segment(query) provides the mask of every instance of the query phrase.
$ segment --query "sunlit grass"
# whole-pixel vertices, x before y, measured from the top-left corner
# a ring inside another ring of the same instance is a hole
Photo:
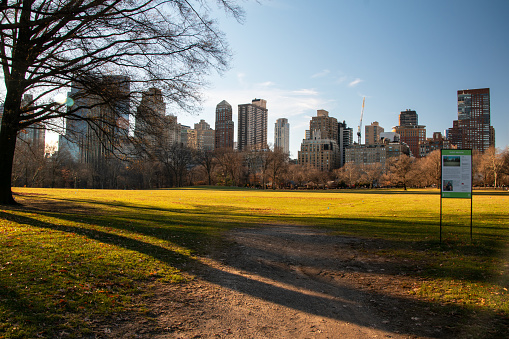
[[[80,336],[92,330],[91,320],[125,312],[139,312],[143,306],[138,300],[148,282],[176,283],[189,278],[184,272],[197,263],[194,256],[208,253],[223,244],[222,233],[233,228],[277,224],[288,224],[326,228],[333,234],[343,234],[369,239],[380,238],[380,246],[372,254],[416,262],[418,269],[408,272],[425,281],[413,293],[432,303],[446,303],[476,311],[490,310],[506,318],[509,313],[508,288],[509,195],[505,192],[481,192],[473,196],[473,241],[470,240],[470,199],[443,199],[442,244],[439,240],[440,199],[437,190],[403,190],[277,191],[203,188],[139,191],[34,189],[19,188],[17,198],[25,208],[0,208],[0,337],[19,338],[56,335],[62,331]]]

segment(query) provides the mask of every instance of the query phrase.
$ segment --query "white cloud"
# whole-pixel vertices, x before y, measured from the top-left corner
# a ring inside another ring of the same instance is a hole
[[[320,94],[315,90],[313,89],[299,89],[301,90],[296,90],[292,91],[293,94],[300,95],[310,95],[312,96]]]
[[[327,76],[330,72],[330,70],[326,69],[325,69],[321,71],[312,75],[311,78],[319,78]]]
[[[257,87],[270,87],[275,85],[276,84],[270,81],[265,81],[267,82],[260,83],[254,86]]]
[[[336,81],[336,83],[340,84],[345,82],[346,80],[347,82],[348,77],[346,76],[343,76],[339,77]]]
[[[359,78],[354,79],[356,80],[351,81],[348,85],[350,87],[354,87],[358,85],[360,83],[364,81]]]

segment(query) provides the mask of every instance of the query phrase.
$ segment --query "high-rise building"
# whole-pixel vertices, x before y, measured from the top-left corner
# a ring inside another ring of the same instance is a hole
[[[400,111],[399,121],[400,125],[393,127],[393,132],[399,134],[401,142],[406,143],[410,149],[410,155],[419,158],[420,156],[420,143],[424,143],[426,140],[426,126],[418,124],[418,116],[416,112],[412,110],[407,109],[406,111]]]
[[[260,99],[254,99],[251,104],[240,104],[238,107],[238,150],[242,151],[250,149],[253,150],[258,150],[267,149],[267,126],[268,110],[266,107],[266,100]]]
[[[288,154],[290,153],[289,146],[289,142],[290,126],[287,118],[281,118],[276,121],[275,125],[274,138],[274,147],[281,149],[284,153]]]
[[[137,108],[134,133],[143,149],[150,153],[156,152],[158,147],[162,140],[165,126],[165,115],[166,109],[161,90],[156,88],[152,88],[142,93],[142,97],[140,104]]]
[[[227,148],[232,149],[234,146],[234,123],[232,119],[232,107],[227,101],[223,100],[216,107],[215,134],[215,149]]]
[[[210,151],[214,150],[215,138],[215,130],[211,129],[209,124],[202,119],[200,122],[195,124],[193,129],[188,129],[188,139],[192,134],[192,140],[188,140],[188,146],[194,149],[202,151]]]
[[[418,125],[418,116],[415,110],[406,109],[405,111],[401,111],[399,117],[399,126],[413,126]]]
[[[90,164],[98,171],[102,170],[106,161],[113,158],[114,153],[122,150],[124,138],[126,138],[129,132],[130,82],[129,78],[124,76],[106,76],[97,80],[102,83],[97,87],[105,91],[101,94],[95,94],[74,83],[68,96],[73,99],[73,105],[67,109],[73,113],[71,118],[66,118],[66,134],[59,139],[59,147],[65,147],[78,162]]]
[[[185,146],[187,146],[191,143],[192,145],[194,142],[195,136],[190,126],[184,125],[177,123],[177,118],[173,116],[172,121],[172,125],[173,129],[170,134],[171,134],[171,136],[175,138],[175,141],[170,143],[178,143],[179,143]]]
[[[329,112],[325,110],[317,110],[317,116],[312,118],[310,124],[310,129],[312,136],[315,131],[320,130],[322,140],[323,139],[327,139],[338,140],[338,123],[337,119],[333,117],[329,117]]]
[[[45,155],[45,135],[46,127],[41,123],[36,123],[22,130],[18,134],[18,138],[22,140],[24,145],[28,146],[33,154],[42,157]],[[33,95],[29,94],[24,94],[21,105],[24,106],[28,106],[29,111],[31,106],[33,106]],[[4,106],[0,104],[0,126],[2,121]],[[20,143],[16,144],[20,146]]]
[[[365,126],[365,143],[366,145],[370,145],[379,144],[380,142],[380,133],[384,133],[384,128],[380,126],[378,122],[376,121],[370,124]]]
[[[329,117],[327,111],[318,109],[316,117],[312,117],[310,124],[310,132],[311,138],[304,139],[301,144],[301,149],[298,153],[298,163],[301,165],[309,165],[324,171],[330,171],[340,167],[341,161],[341,153],[338,141],[339,128],[336,118]]]
[[[480,88],[482,89],[462,90],[457,90],[458,114],[458,120],[453,121],[453,127],[447,130],[447,136],[451,143],[461,149],[470,149],[477,150],[484,153],[490,146],[495,146],[494,137],[495,130],[490,123],[490,88]]]
[[[340,167],[340,154],[339,147],[336,140],[326,139],[321,139],[319,130],[313,135],[312,139],[304,139],[301,145],[301,149],[298,153],[298,164],[303,165],[309,165],[321,170],[322,171],[330,171]]]
[[[346,148],[353,144],[353,128],[349,127],[347,127],[347,125],[345,121],[338,123],[338,143],[340,151],[340,167],[344,166],[346,162]]]
[[[32,153],[40,157],[44,157],[45,153],[45,135],[46,127],[41,123],[36,123],[22,130],[18,134],[18,138],[24,141],[25,145],[29,146]],[[21,105],[30,108],[34,105],[33,95],[29,94],[24,94]]]

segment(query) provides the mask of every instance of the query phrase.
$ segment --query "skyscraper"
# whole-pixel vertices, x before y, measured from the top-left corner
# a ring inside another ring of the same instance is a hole
[[[124,140],[127,136],[129,131],[130,89],[130,81],[128,77],[122,76],[105,76],[97,80],[97,87],[90,91],[77,84],[73,84],[69,97],[73,99],[73,106],[68,108],[74,118],[66,118],[66,132],[65,137],[59,139],[59,145],[66,147],[78,162],[90,164],[98,171],[102,171],[107,160],[113,158],[113,154],[122,150]]]
[[[205,120],[201,119],[199,123],[194,124],[194,128],[192,133],[194,134],[194,139],[193,143],[188,143],[188,147],[202,151],[213,151],[215,143],[215,132]]]
[[[290,126],[287,118],[281,118],[276,121],[275,125],[274,138],[274,148],[280,148],[284,153],[289,154],[289,140]]]
[[[151,88],[142,94],[142,98],[136,112],[135,128],[134,132],[140,143],[149,153],[155,152],[159,142],[161,142],[164,126],[166,107],[163,98],[161,89]]]
[[[238,107],[238,142],[237,146],[239,151],[248,150],[246,149],[261,150],[267,148],[267,126],[268,110],[266,107],[266,100],[260,99],[253,99],[251,104],[240,104]]]
[[[340,167],[344,166],[346,162],[346,148],[353,144],[353,128],[349,127],[347,127],[347,125],[345,121],[338,123],[338,143],[340,151]]]
[[[406,109],[405,111],[401,111],[399,117],[399,126],[413,126],[418,125],[418,116],[415,110]]]
[[[232,107],[227,101],[223,100],[216,107],[215,135],[215,149],[227,148],[232,149],[234,145],[234,123],[232,119]]]
[[[333,117],[329,117],[329,112],[325,110],[317,110],[317,116],[312,118],[310,123],[310,127],[311,135],[313,135],[314,131],[320,130],[322,140],[323,139],[329,139],[338,140],[338,123],[337,119]]]
[[[495,146],[494,139],[494,129],[490,123],[490,88],[480,88],[482,89],[462,90],[457,90],[458,114],[458,120],[453,121],[453,127],[447,130],[447,135],[452,144],[460,148],[477,150],[484,153],[490,146]]]
[[[41,123],[36,123],[31,126],[22,130],[18,133],[18,137],[27,145],[36,156],[40,157],[44,157],[45,153],[45,135],[46,127]],[[24,94],[22,102],[22,106],[26,106],[30,109],[34,104],[33,95],[29,94]]]
[[[301,149],[298,153],[298,163],[301,165],[309,165],[324,171],[330,171],[340,167],[341,161],[340,157],[341,153],[338,141],[338,137],[339,129],[337,119],[328,116],[328,111],[324,110],[317,110],[317,117],[312,117],[310,124],[310,137],[303,140],[301,145]]]
[[[376,121],[370,124],[365,126],[365,143],[366,145],[370,145],[379,144],[380,142],[380,133],[384,133],[384,128],[380,126],[378,122]],[[401,123],[401,118],[400,120],[400,125]]]
[[[420,143],[426,142],[426,126],[418,124],[418,116],[416,111],[407,109],[406,111],[400,111],[399,121],[400,125],[393,127],[393,132],[398,133],[401,141],[407,144],[410,150],[410,155],[419,158],[420,156]]]

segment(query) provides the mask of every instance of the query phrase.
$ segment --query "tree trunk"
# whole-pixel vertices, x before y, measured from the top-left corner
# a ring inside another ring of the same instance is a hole
[[[21,26],[17,35],[17,40],[12,49],[12,62],[10,74],[4,74],[6,91],[4,103],[4,111],[0,128],[0,204],[7,205],[13,205],[17,204],[13,197],[11,188],[12,172],[16,142],[21,112],[21,104],[23,95],[25,91],[24,82],[26,72],[29,66],[28,55],[28,50],[32,47],[32,43],[29,41],[31,34],[29,25],[24,25],[30,16],[30,10],[26,10],[24,3],[20,19]],[[4,73],[6,69],[4,64]]]
[[[212,174],[211,172],[213,171],[209,170],[208,173],[208,185],[211,186],[212,184]]]
[[[12,119],[12,115],[4,114],[2,121],[2,125],[0,129],[0,205],[17,205],[13,197],[11,187],[12,169],[17,136],[17,129],[10,127],[15,123],[11,121]]]

